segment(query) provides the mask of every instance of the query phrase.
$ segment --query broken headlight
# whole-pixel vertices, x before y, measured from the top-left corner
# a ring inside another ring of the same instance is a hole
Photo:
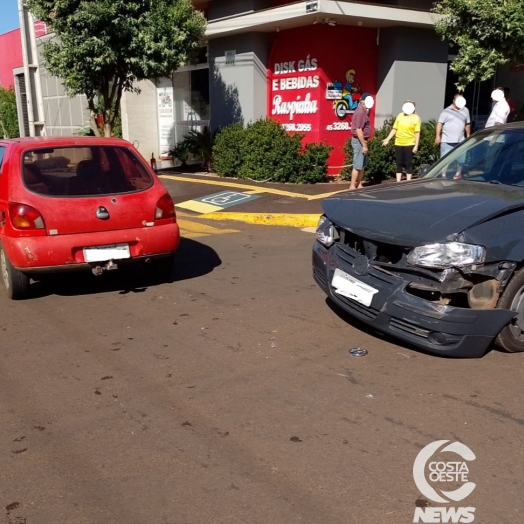
[[[319,243],[321,243],[324,247],[328,248],[338,239],[338,235],[334,225],[327,217],[323,216],[320,218],[317,226],[316,237]]]
[[[416,247],[410,252],[407,258],[408,263],[412,265],[417,266],[443,269],[453,267],[461,268],[470,265],[483,263],[485,259],[485,248],[481,246],[467,244],[455,242],[434,244]]]

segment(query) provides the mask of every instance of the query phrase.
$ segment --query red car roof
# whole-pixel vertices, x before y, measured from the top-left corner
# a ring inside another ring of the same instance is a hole
[[[83,136],[44,136],[42,137],[28,137],[8,139],[4,140],[0,139],[0,143],[5,144],[11,143],[20,145],[24,147],[32,147],[45,146],[52,147],[80,145],[82,146],[97,145],[132,145],[127,141],[122,139],[101,137]]]

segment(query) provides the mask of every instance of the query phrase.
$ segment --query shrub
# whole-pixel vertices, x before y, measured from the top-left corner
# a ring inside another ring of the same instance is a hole
[[[95,132],[94,131],[91,127],[90,125],[85,125],[85,126],[79,129],[75,134],[81,136],[95,136]]]
[[[384,122],[382,128],[375,130],[373,138],[368,141],[369,153],[368,152],[367,165],[364,174],[364,179],[372,183],[379,183],[383,180],[395,177],[396,167],[395,152],[392,140],[386,147],[382,146],[382,142],[390,133],[394,120],[390,119]],[[349,167],[344,167],[341,172],[342,179],[350,179],[351,175],[353,159],[353,149],[351,143],[351,137],[346,142],[344,148],[346,155],[346,159],[345,164]]]
[[[394,143],[394,138],[386,147],[382,146],[382,141],[389,135],[395,119],[390,119],[385,121],[383,127],[376,130],[372,139],[368,142],[369,150],[366,169],[364,175],[365,180],[374,183],[380,183],[381,181],[395,177],[396,169],[396,165]],[[432,120],[427,122],[422,123],[419,150],[414,156],[413,167],[414,173],[418,173],[420,166],[424,164],[433,164],[439,157],[439,149],[435,142],[435,135],[436,121]],[[353,161],[353,149],[351,145],[351,138],[345,142],[344,151],[346,154],[346,160],[345,164],[350,165]],[[351,175],[352,167],[344,167],[341,172],[342,179],[350,179]]]
[[[423,123],[422,126],[418,153],[414,155],[414,172],[418,173],[421,165],[428,164],[430,165],[436,162],[440,157],[440,150],[439,146],[435,144],[436,129],[437,121],[435,120],[431,120]]]
[[[14,138],[19,137],[19,130],[16,97],[14,89],[7,89],[0,86],[0,138]]]
[[[215,143],[213,147],[213,169],[220,176],[233,176],[260,181],[265,181],[303,183],[317,183],[325,180],[327,169],[327,161],[332,148],[325,144],[310,143],[303,148],[301,143],[303,136],[298,134],[291,135],[276,121],[269,119],[263,119],[249,124],[245,128],[240,124],[234,124],[224,127],[217,133]]]
[[[242,152],[242,146],[245,135],[245,130],[242,124],[236,123],[231,125],[226,126],[218,131],[213,148],[213,155],[212,166],[215,173],[222,177],[228,176],[233,177],[237,177],[243,161]]]
[[[203,132],[192,130],[184,137],[183,144],[188,149],[189,153],[202,159],[202,168],[209,171],[211,165],[213,152],[214,136],[206,126]]]
[[[305,146],[303,153],[301,155],[301,167],[299,172],[289,181],[297,183],[317,183],[325,181],[327,172],[327,164],[330,152],[332,151],[333,147],[323,143],[310,143]]]
[[[286,182],[292,180],[300,170],[301,164],[300,152],[303,135],[296,134],[291,135],[276,121],[269,119],[262,119],[248,125],[245,131],[245,135],[242,145],[242,164],[238,172],[239,178],[251,179],[258,181]]]
[[[181,162],[181,167],[184,168],[187,166],[187,161],[189,157],[190,153],[189,147],[185,141],[183,141],[175,145],[169,151],[169,155],[177,160]]]

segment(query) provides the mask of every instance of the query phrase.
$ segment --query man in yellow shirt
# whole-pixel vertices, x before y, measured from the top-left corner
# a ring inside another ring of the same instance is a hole
[[[406,177],[408,181],[412,179],[413,163],[413,154],[417,152],[420,140],[421,120],[416,111],[415,102],[408,100],[402,105],[402,112],[397,116],[392,129],[389,135],[383,142],[383,146],[387,146],[390,140],[395,136],[395,151],[397,167],[396,176],[397,182],[401,181],[403,168],[406,172]]]

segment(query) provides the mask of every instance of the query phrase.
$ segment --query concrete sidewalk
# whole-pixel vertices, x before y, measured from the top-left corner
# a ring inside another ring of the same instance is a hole
[[[216,220],[232,220],[246,223],[297,227],[302,228],[315,227],[322,212],[321,202],[325,198],[348,189],[349,182],[333,182],[311,185],[304,185],[269,183],[260,183],[230,178],[222,178],[207,174],[187,174],[168,170],[158,171],[158,175],[173,197],[177,210],[203,219]]]

